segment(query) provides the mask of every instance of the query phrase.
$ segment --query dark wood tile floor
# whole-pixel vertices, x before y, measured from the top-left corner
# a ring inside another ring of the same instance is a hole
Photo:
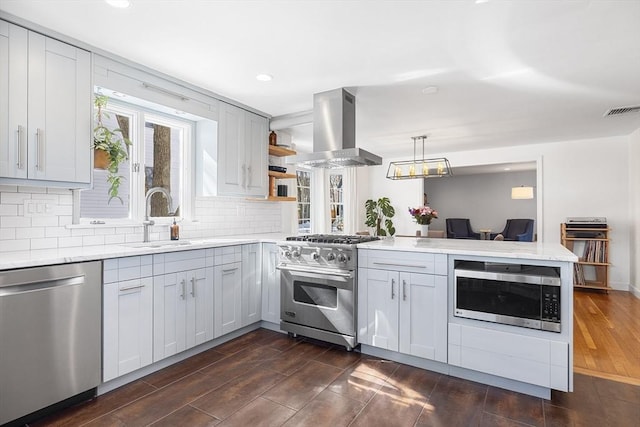
[[[584,375],[575,375],[575,393],[555,392],[549,401],[366,356],[322,343],[290,338],[282,333],[259,329],[85,403],[55,414],[32,425],[37,426],[284,426],[550,426],[640,426],[640,387]]]

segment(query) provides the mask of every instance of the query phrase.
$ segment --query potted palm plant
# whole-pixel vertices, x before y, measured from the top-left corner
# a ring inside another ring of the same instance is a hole
[[[108,192],[109,196],[109,202],[114,198],[118,198],[122,203],[122,199],[118,195],[119,187],[124,177],[118,173],[120,164],[129,158],[129,147],[132,143],[120,128],[109,129],[103,122],[103,118],[109,118],[109,114],[105,110],[108,101],[108,97],[104,95],[96,95],[94,103],[96,110],[96,126],[93,132],[94,167],[108,170],[107,180],[110,186]]]
[[[366,220],[365,225],[374,228],[374,236],[393,236],[396,230],[391,219],[395,214],[395,210],[391,204],[389,198],[383,197],[376,200],[370,199],[365,202],[366,214]]]

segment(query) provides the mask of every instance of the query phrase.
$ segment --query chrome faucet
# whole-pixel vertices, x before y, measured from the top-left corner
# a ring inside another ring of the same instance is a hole
[[[151,209],[151,196],[158,192],[162,193],[168,202],[169,211],[171,212],[172,204],[172,199],[170,194],[168,190],[162,187],[151,187],[147,192],[145,196],[146,207],[145,212],[145,218],[143,222],[144,228],[143,242],[149,242],[149,226],[153,225],[156,223],[148,217]]]

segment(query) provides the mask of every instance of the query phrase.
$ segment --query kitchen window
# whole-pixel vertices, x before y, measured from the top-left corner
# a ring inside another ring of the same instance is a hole
[[[296,170],[297,184],[297,200],[298,232],[301,233],[306,234],[311,232],[311,171],[305,170]]]
[[[80,222],[99,220],[111,223],[127,220],[141,220],[145,215],[145,196],[149,189],[155,187],[162,187],[170,192],[172,200],[171,207],[163,194],[154,194],[151,199],[150,217],[185,217],[185,207],[190,206],[191,200],[190,176],[188,172],[191,159],[190,148],[192,146],[193,122],[144,107],[124,103],[110,98],[106,110],[109,115],[104,124],[110,128],[120,127],[132,142],[129,154],[129,160],[121,165],[118,173],[123,177],[119,192],[119,198],[109,200],[107,176],[107,171],[94,169],[93,174],[93,189],[80,192]]]
[[[340,233],[344,232],[344,212],[343,189],[343,174],[331,173],[329,176],[329,205],[330,215],[331,233]]]

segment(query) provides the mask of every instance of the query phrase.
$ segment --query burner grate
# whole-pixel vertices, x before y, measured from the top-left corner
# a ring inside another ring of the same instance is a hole
[[[356,235],[343,235],[321,234],[312,234],[310,235],[303,235],[287,237],[286,241],[298,241],[314,243],[339,244],[350,245],[372,241],[380,239],[376,236]]]

